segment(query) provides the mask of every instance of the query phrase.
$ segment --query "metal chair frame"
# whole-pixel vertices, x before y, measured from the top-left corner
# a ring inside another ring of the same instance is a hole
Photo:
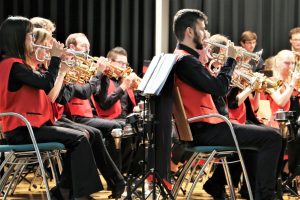
[[[40,171],[46,190],[46,195],[48,200],[51,200],[47,178],[43,162],[48,159],[49,161],[55,182],[57,183],[58,177],[57,173],[55,169],[52,158],[56,158],[59,164],[61,164],[57,156],[60,156],[59,152],[64,149],[64,145],[60,143],[55,142],[43,143],[37,143],[34,134],[32,127],[30,123],[25,117],[20,114],[13,112],[6,112],[4,113],[0,113],[0,117],[7,116],[14,116],[20,118],[25,124],[28,130],[32,143],[33,144],[7,145],[0,145],[0,151],[6,154],[4,161],[0,164],[0,172],[6,166],[4,173],[0,180],[0,191],[2,195],[6,185],[8,184],[6,191],[4,194],[3,199],[6,199],[11,188],[13,193],[18,183],[24,178],[23,173],[27,165],[38,164],[36,171]],[[32,184],[31,182],[29,189],[31,189]]]
[[[240,162],[243,172],[249,195],[250,200],[253,200],[253,197],[249,180],[248,176],[244,162],[236,136],[232,125],[230,121],[225,117],[219,114],[213,114],[198,116],[188,119],[185,112],[180,93],[178,88],[174,88],[173,97],[173,114],[175,121],[176,127],[179,134],[180,140],[184,141],[189,142],[193,141],[193,137],[190,128],[189,124],[199,119],[207,118],[212,117],[222,118],[229,128],[235,145],[233,146],[196,146],[185,150],[194,152],[190,159],[185,163],[183,168],[172,190],[174,197],[178,195],[179,190],[182,189],[182,185],[185,180],[187,185],[189,183],[191,178],[186,178],[186,177],[191,169],[192,169],[191,177],[196,170],[192,168],[195,162],[196,164],[199,159],[204,159],[206,160],[201,169],[194,180],[190,189],[187,196],[187,199],[190,199],[194,189],[196,185],[199,180],[203,175],[205,171],[204,171],[215,158],[219,158],[223,166],[227,182],[230,189],[231,199],[235,199],[234,186],[233,188],[229,169],[228,164],[232,162],[227,162],[227,156],[234,153],[237,153],[239,160],[233,162]],[[252,148],[244,148],[247,149],[254,149]]]

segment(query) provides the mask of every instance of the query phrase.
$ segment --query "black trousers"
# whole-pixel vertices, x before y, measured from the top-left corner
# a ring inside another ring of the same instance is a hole
[[[114,162],[111,158],[104,143],[101,131],[97,129],[87,125],[77,123],[63,117],[60,120],[56,122],[56,125],[63,127],[66,127],[88,132],[90,136],[90,141],[95,160],[96,163],[99,170],[109,186],[114,187],[117,182],[125,180],[124,179]]]
[[[60,187],[65,188],[72,189],[74,197],[79,197],[88,195],[96,192],[103,189],[98,173],[94,158],[92,149],[90,144],[84,133],[80,131],[72,129],[62,127],[52,126],[43,126],[39,128],[34,128],[34,133],[37,143],[50,142],[59,142],[64,144],[67,150],[66,156],[64,156],[63,165],[63,171],[61,177],[60,183]],[[5,137],[9,144],[25,144],[32,143],[27,129],[26,127],[20,127],[12,131],[5,133]]]
[[[256,162],[257,164],[255,169],[256,173],[255,177],[256,181],[255,192],[255,200],[269,200],[274,199],[274,195],[276,183],[276,174],[278,167],[278,163],[282,150],[282,140],[281,136],[279,132],[273,128],[268,127],[264,127],[253,125],[246,125],[232,124],[240,147],[249,147],[249,146],[257,148],[257,158]],[[223,123],[218,124],[214,124],[192,123],[191,128],[194,139],[194,145],[226,145],[230,146],[234,145],[234,142],[227,124]]]
[[[116,164],[119,162],[119,158],[118,153],[115,146],[114,140],[111,134],[112,129],[118,128],[122,128],[121,124],[118,122],[114,120],[111,120],[99,118],[98,117],[88,118],[79,116],[75,116],[74,115],[73,120],[78,123],[87,125],[95,128],[99,130],[103,133],[103,137],[105,138],[105,144],[110,155],[113,160]]]

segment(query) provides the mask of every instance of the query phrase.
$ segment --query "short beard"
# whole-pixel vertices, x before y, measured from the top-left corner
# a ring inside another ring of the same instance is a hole
[[[193,41],[195,44],[196,45],[195,48],[199,50],[203,49],[203,44],[201,43],[200,42],[198,38],[199,38],[199,36],[196,30],[195,29],[194,27],[194,32],[195,34],[193,40]]]

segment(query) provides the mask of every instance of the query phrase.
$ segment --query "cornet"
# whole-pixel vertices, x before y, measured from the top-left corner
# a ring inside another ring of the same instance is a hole
[[[39,57],[39,53],[41,50],[45,50],[49,51],[51,48],[52,47],[41,45],[35,44],[33,43],[32,45],[35,49],[35,56],[36,60],[40,62],[48,61],[52,58],[48,55],[50,54],[43,55],[45,56],[42,58]]]
[[[238,50],[237,48],[237,52],[240,58],[241,57],[249,57],[254,60],[257,61],[259,61],[263,52],[263,49],[260,50],[260,51],[253,53],[241,48],[239,48]],[[207,41],[205,41],[209,44],[213,46],[218,47],[218,48],[227,50],[228,47],[225,45],[220,44],[218,43]],[[219,54],[213,54],[212,53],[211,58],[219,57]]]

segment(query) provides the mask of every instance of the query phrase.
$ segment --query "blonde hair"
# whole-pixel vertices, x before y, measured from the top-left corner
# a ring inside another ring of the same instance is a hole
[[[51,38],[51,33],[45,29],[43,28],[34,28],[33,30],[35,42],[37,44],[42,44],[49,38]]]
[[[35,28],[43,28],[50,32],[52,34],[56,29],[55,24],[51,21],[48,19],[40,17],[34,17],[30,19],[31,22]]]

